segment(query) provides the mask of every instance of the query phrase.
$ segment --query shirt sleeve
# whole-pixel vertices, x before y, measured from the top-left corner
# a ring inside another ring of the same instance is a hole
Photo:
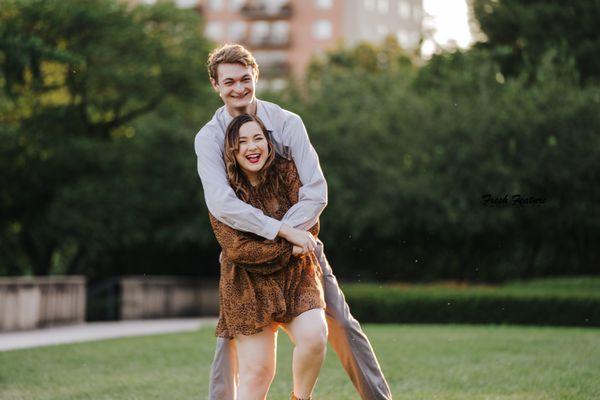
[[[327,205],[327,185],[319,163],[318,155],[310,142],[304,125],[300,117],[294,114],[286,122],[283,128],[283,138],[289,138],[289,145],[302,185],[299,191],[299,197],[298,202],[291,207],[283,217],[282,222],[297,228],[307,230],[316,224],[321,213]]]
[[[260,210],[242,201],[236,196],[227,179],[226,169],[222,154],[222,147],[209,135],[201,130],[196,137],[194,145],[197,157],[197,168],[203,187],[205,199],[209,212],[220,221],[237,230],[254,233],[267,239],[274,239],[281,228],[282,222],[267,216]]]
[[[271,266],[276,265],[282,267],[286,267],[289,263],[293,248],[292,244],[283,239],[279,238],[272,240],[264,239],[254,234],[237,230],[232,228],[217,220],[213,215],[209,214],[209,217],[215,236],[221,247],[225,256],[230,261],[241,267],[257,267],[264,266],[266,270]]]

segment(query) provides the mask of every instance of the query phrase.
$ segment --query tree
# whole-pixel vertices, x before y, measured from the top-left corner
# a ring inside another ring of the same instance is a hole
[[[82,271],[83,259],[105,255],[115,241],[137,236],[130,228],[138,222],[123,220],[123,213],[110,214],[121,204],[127,207],[135,193],[135,177],[127,176],[136,157],[149,157],[134,151],[169,151],[142,145],[144,132],[138,132],[140,118],[164,108],[189,112],[198,105],[209,89],[202,71],[208,48],[203,36],[201,19],[194,11],[178,9],[172,4],[162,2],[154,6],[130,7],[124,2],[110,0],[72,1],[46,0],[2,1],[0,13],[0,99],[2,188],[0,222],[0,270],[13,274],[21,273],[48,274],[59,264],[64,272]],[[171,118],[172,128],[184,126],[191,118],[196,126],[204,115],[200,109],[196,116]],[[101,245],[88,241],[95,234],[104,234],[106,241]],[[137,227],[137,235],[147,226]],[[75,207],[83,202],[88,208]],[[122,233],[114,238],[115,230]]]
[[[543,275],[595,273],[600,255],[590,240],[600,232],[598,216],[600,155],[600,138],[593,129],[600,125],[598,86],[590,84],[580,88],[576,69],[545,56],[535,70],[536,79],[532,81],[525,72],[515,77],[504,76],[493,51],[481,49],[437,55],[422,68],[392,66],[383,68],[372,62],[381,49],[372,46],[368,51],[347,49],[321,60],[298,96],[286,105],[302,116],[320,158],[329,186],[329,204],[322,216],[321,235],[337,274],[346,278],[408,280],[453,279],[479,281],[497,281]],[[486,193],[498,198],[507,195],[509,204],[514,196],[546,198],[544,205],[486,207],[482,198]]]
[[[486,40],[477,47],[492,49],[500,63],[505,76],[516,76],[524,70],[533,73],[544,57],[550,50],[559,54],[563,62],[573,59],[583,82],[593,80],[597,82],[600,77],[600,32],[597,25],[600,20],[600,0],[532,0],[528,1],[514,0],[470,0],[473,16],[477,21],[480,29]]]

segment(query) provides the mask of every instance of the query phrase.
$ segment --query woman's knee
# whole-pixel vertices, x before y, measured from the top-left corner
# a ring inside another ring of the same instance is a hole
[[[296,336],[297,345],[302,347],[311,352],[318,353],[325,351],[327,345],[328,331],[327,323],[324,318],[315,318],[308,326],[304,326]]]
[[[239,373],[240,377],[240,381],[245,384],[254,387],[262,387],[270,384],[274,376],[274,366],[268,363],[252,363],[240,368]]]

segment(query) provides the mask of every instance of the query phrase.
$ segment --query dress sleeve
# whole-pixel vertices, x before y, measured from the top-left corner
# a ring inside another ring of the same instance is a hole
[[[219,243],[226,258],[240,267],[250,268],[254,268],[263,266],[271,271],[273,266],[277,266],[284,267],[288,265],[292,254],[293,245],[288,242],[280,238],[273,240],[266,239],[254,234],[236,230],[221,222],[209,213],[209,218],[216,238]]]

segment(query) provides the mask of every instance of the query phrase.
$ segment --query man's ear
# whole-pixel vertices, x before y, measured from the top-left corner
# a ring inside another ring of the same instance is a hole
[[[217,83],[214,78],[210,78],[210,81],[211,85],[216,92],[218,93],[219,91]]]

